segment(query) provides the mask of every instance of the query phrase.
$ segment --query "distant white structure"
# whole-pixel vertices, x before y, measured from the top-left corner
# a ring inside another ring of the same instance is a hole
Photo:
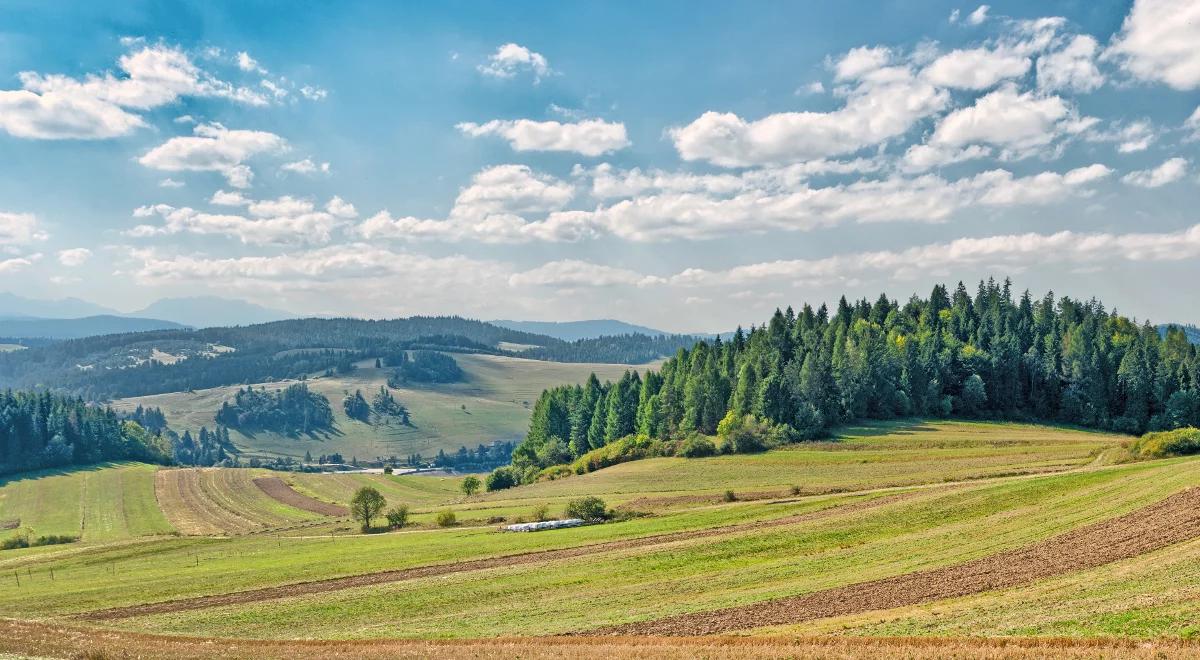
[[[508,525],[502,528],[504,531],[519,532],[527,532],[574,527],[584,525],[585,521],[581,519],[567,519],[565,520],[554,520],[539,522],[533,522]]]

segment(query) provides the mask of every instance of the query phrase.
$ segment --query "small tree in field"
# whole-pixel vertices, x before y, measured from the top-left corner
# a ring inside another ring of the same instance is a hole
[[[482,485],[480,480],[474,476],[468,476],[462,481],[461,488],[462,492],[469,497],[479,491]]]
[[[406,526],[408,517],[408,507],[405,505],[400,505],[389,510],[386,514],[386,518],[388,522],[388,526],[392,529],[398,529]]]
[[[372,520],[379,516],[386,505],[386,500],[374,487],[366,486],[357,490],[350,503],[353,517],[361,523],[364,532],[370,530]]]

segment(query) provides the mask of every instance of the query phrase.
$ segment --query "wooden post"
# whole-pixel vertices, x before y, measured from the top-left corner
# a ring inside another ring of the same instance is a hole
[[[19,572],[18,572],[14,570],[14,578],[16,579],[16,583],[18,588],[20,587]]]

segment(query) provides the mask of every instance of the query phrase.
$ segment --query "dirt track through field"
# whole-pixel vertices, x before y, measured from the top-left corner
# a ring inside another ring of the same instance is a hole
[[[676,636],[712,635],[751,628],[798,623],[817,619],[913,605],[1027,584],[1043,578],[1095,567],[1132,557],[1200,536],[1200,488],[1190,488],[1159,502],[1112,519],[1085,526],[1032,545],[951,566],[738,607],[680,615],[645,622],[607,627],[581,634]]]
[[[260,477],[253,479],[254,484],[270,497],[282,503],[292,507],[326,516],[337,517],[346,516],[350,513],[348,508],[319,500],[300,493],[291,488],[287,483],[277,477]]]
[[[100,610],[78,614],[76,618],[95,621],[110,620],[255,602],[355,588],[458,573],[573,558],[603,552],[641,548],[676,542],[801,523],[812,520],[855,512],[896,502],[929,491],[909,491],[769,520],[669,533],[623,540],[604,542],[569,548],[528,552],[481,559],[430,565],[236,592]]]

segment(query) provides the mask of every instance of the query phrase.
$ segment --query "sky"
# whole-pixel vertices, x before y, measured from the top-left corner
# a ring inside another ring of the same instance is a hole
[[[926,296],[933,284],[1011,277],[1016,290],[1094,298],[1140,320],[1200,323],[1200,3],[1189,0],[1030,2],[682,2],[460,3],[68,2],[11,0],[0,4],[0,290],[38,298],[76,297],[130,311],[163,297],[218,294],[300,314],[381,318],[426,314],[541,320],[617,318],[674,331],[719,331],[763,321],[777,307],[860,298]]]

